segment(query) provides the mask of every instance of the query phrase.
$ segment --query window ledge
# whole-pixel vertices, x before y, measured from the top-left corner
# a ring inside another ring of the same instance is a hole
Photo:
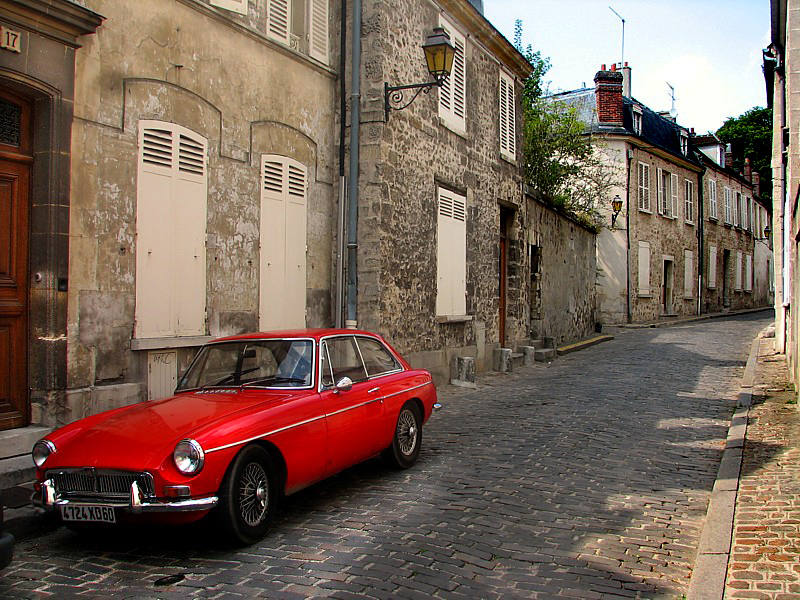
[[[712,286],[708,285],[710,286],[707,286],[707,289],[710,290],[716,290],[717,288],[717,286],[716,285]]]
[[[685,224],[690,226],[694,226],[694,221],[689,220],[685,220]]]
[[[468,322],[472,321],[474,317],[471,315],[440,315],[436,317],[436,322],[440,324],[455,323],[459,323]]]
[[[145,338],[137,338],[131,339],[131,350],[135,351],[142,350],[151,350],[173,348],[196,347],[204,344],[216,338],[213,336],[185,336],[183,337]]]
[[[652,215],[653,214],[652,210],[648,210],[640,207],[638,210],[643,213],[650,214]]]
[[[467,139],[466,128],[463,129],[451,122],[441,116],[438,117],[440,126],[441,126],[449,130],[453,133],[464,139]]]
[[[709,221],[717,223],[719,220],[717,217],[713,216],[709,216],[708,219]]]
[[[504,161],[509,163],[515,166],[519,166],[517,162],[516,157],[502,151],[500,153],[500,158]]]
[[[654,294],[650,292],[638,292],[637,295],[638,298],[653,298]]]

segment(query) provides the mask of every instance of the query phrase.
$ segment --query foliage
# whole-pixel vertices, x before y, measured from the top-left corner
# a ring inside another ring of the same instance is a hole
[[[753,170],[759,172],[761,179],[761,198],[767,200],[771,199],[771,182],[772,136],[772,110],[768,108],[755,107],[747,111],[738,117],[729,117],[716,133],[720,140],[731,145],[733,167],[740,172],[744,172],[744,161],[746,157],[750,158]]]
[[[522,99],[524,143],[523,147],[524,179],[549,204],[596,230],[601,227],[601,214],[598,208],[616,181],[618,170],[605,157],[601,143],[586,134],[586,126],[575,107],[548,97],[544,78],[550,67],[550,59],[544,58],[529,45],[524,50],[521,43],[522,21],[516,20],[515,25],[515,46],[533,67],[532,73],[525,82]]]

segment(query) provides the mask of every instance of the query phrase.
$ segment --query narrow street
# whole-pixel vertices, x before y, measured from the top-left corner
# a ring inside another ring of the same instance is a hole
[[[303,597],[374,598],[598,598],[607,597],[680,598],[687,590],[700,535],[751,340],[772,320],[770,311],[753,314],[658,329],[615,329],[616,339],[543,365],[479,377],[476,392],[448,386],[439,392],[444,408],[427,424],[420,462],[405,472],[390,471],[378,460],[368,461],[287,500],[270,535],[258,545],[243,549],[219,546],[211,529],[201,526],[116,532],[87,539],[62,528],[18,542],[14,563],[0,576],[0,597],[59,597],[172,598]]]

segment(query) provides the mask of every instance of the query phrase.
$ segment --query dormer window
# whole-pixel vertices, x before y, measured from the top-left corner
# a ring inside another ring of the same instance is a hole
[[[633,129],[635,134],[641,135],[642,131],[642,111],[640,107],[634,105],[633,110]]]
[[[687,155],[688,153],[688,143],[689,139],[687,134],[683,130],[680,133],[680,142],[681,150],[682,154]]]

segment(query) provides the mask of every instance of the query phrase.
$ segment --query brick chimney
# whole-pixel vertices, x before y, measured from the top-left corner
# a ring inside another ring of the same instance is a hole
[[[752,180],[754,192],[754,195],[760,196],[760,174],[757,170],[752,173],[753,180]]]
[[[594,79],[596,88],[596,101],[599,124],[622,126],[623,122],[623,74],[616,70],[616,64],[611,65],[611,70],[606,70],[606,65],[602,64],[601,70],[597,72]]]
[[[744,169],[744,177],[748,182],[752,183],[752,171],[750,157],[745,158]]]
[[[725,151],[725,164],[724,166],[728,168],[732,168],[732,156],[731,145],[727,144]]]

